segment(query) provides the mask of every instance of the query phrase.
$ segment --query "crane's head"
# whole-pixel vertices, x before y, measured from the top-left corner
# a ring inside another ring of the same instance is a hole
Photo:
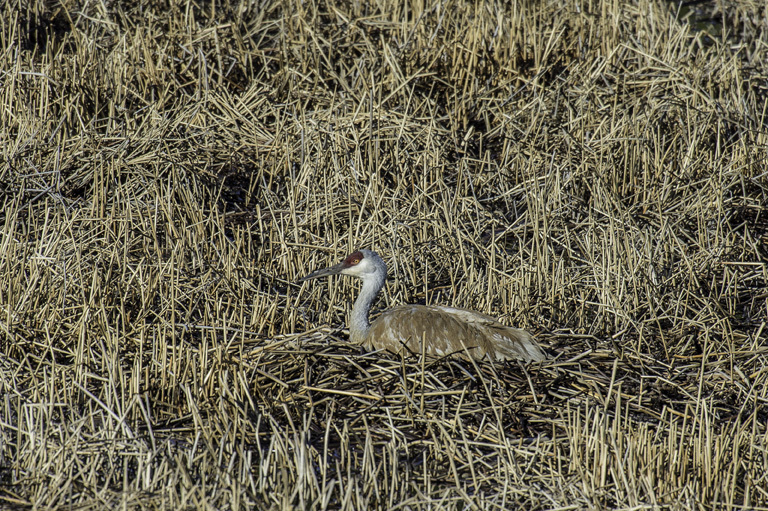
[[[353,276],[365,280],[385,280],[387,273],[387,268],[385,263],[375,252],[365,249],[361,249],[349,255],[340,263],[336,265],[316,271],[298,280],[300,282],[326,276],[340,274]]]

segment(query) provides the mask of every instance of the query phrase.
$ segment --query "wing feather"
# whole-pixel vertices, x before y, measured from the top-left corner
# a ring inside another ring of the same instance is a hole
[[[505,326],[489,316],[467,310],[449,307],[435,306],[405,305],[385,312],[372,323],[364,342],[368,349],[384,349],[395,352],[405,349],[417,354],[423,352],[429,355],[442,356],[455,353],[466,358],[467,352],[473,358],[477,359],[537,361],[543,360],[545,356],[538,345],[529,333],[523,330]]]

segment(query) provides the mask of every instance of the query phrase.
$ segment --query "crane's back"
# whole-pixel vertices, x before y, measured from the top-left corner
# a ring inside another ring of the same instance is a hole
[[[434,356],[457,354],[464,357],[468,355],[475,359],[537,361],[542,360],[546,357],[530,334],[523,330],[508,327],[488,316],[467,310],[447,307],[412,305],[406,305],[385,312],[372,323],[364,339],[351,339],[363,343],[369,349],[384,349],[395,353],[405,348],[414,353],[423,353]]]

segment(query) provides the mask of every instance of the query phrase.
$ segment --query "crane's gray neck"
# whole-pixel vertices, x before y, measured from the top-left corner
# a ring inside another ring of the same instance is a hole
[[[360,292],[354,304],[351,315],[349,328],[350,330],[350,340],[354,343],[361,343],[365,342],[367,334],[370,328],[369,315],[372,304],[378,294],[384,285],[386,278],[386,274],[379,274],[377,275],[371,275],[363,280],[363,284]]]

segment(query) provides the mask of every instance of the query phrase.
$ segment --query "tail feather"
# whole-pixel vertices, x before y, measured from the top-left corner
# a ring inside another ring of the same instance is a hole
[[[539,362],[546,359],[546,355],[531,335],[525,330],[508,327],[506,327],[503,335],[497,337],[498,341],[495,346],[495,355],[497,360],[520,360],[526,362]]]

